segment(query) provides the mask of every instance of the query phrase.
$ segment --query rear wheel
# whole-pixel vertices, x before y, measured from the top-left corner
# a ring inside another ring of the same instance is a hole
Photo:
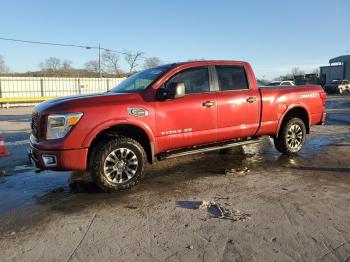
[[[304,122],[299,118],[291,118],[284,123],[279,134],[277,138],[274,138],[274,143],[277,150],[282,153],[288,155],[296,154],[303,148],[305,141],[306,132],[306,128]]]
[[[128,189],[136,185],[142,178],[146,161],[146,155],[142,146],[136,141],[130,138],[122,137],[108,141],[102,142],[96,146],[91,156],[90,169],[93,181],[102,189],[108,192]]]

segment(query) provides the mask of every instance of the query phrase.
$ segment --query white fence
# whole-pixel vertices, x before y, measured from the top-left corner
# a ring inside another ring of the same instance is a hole
[[[73,95],[96,93],[106,92],[111,89],[125,79],[123,78],[72,78],[50,77],[0,77],[0,101],[9,98],[13,100],[18,98],[18,102],[14,101],[6,103],[6,106],[16,106],[31,105],[36,104],[30,101],[31,98],[40,98],[57,97]],[[22,102],[26,100],[27,98],[29,102]]]

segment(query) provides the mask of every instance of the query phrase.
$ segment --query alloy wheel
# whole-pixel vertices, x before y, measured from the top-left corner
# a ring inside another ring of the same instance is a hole
[[[117,148],[110,153],[106,158],[104,162],[104,174],[109,182],[119,184],[124,183],[128,181],[134,177],[137,171],[139,163],[136,154],[131,150],[127,148]]]
[[[298,149],[302,146],[303,136],[303,131],[301,127],[297,124],[292,124],[294,125],[291,125],[287,132],[287,143],[289,147],[293,150],[297,150]]]

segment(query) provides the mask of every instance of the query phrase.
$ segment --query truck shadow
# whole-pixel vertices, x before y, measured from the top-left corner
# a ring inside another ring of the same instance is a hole
[[[151,193],[161,197],[166,197],[178,194],[179,190],[184,193],[187,191],[192,193],[196,192],[196,184],[195,180],[218,176],[219,177],[226,177],[225,170],[239,168],[248,166],[255,171],[261,168],[266,169],[274,165],[290,166],[291,162],[291,158],[278,155],[269,160],[257,154],[246,153],[235,150],[231,152],[223,154],[217,153],[208,153],[199,155],[183,157],[159,162],[152,166],[148,167],[143,180],[139,185],[132,189],[124,191],[112,193],[105,193],[95,185],[92,181],[87,178],[87,174],[85,174],[83,179],[71,179],[70,187],[58,187],[51,190],[45,194],[35,197],[35,204],[43,206],[49,206],[51,211],[55,211],[69,213],[79,212],[83,209],[91,206],[109,203],[112,205],[124,204],[128,205],[135,203],[134,199]],[[277,160],[278,163],[272,164]],[[72,175],[77,176],[77,174]]]
[[[184,182],[190,181],[187,186],[192,190],[191,184],[195,184],[194,180],[208,177],[219,176],[225,176],[226,170],[247,167],[253,171],[266,170],[274,167],[283,168],[293,168],[297,169],[308,165],[310,156],[306,153],[292,157],[282,155],[270,146],[270,142],[267,138],[262,144],[251,146],[245,148],[239,147],[223,152],[213,152],[162,161],[147,167],[142,183],[131,190],[106,194],[95,185],[89,178],[89,174],[86,173],[79,177],[79,173],[72,173],[70,179],[70,186],[65,188],[55,188],[47,193],[36,198],[37,204],[44,205],[57,202],[60,197],[64,200],[68,195],[71,206],[73,198],[78,204],[77,209],[68,209],[67,212],[75,212],[79,207],[79,203],[85,201],[98,204],[99,200],[104,201],[108,199],[115,203],[120,201],[123,196],[129,196],[131,197],[144,194],[146,192],[153,192],[159,195],[170,195],[183,186]],[[306,151],[310,151],[318,150],[330,142],[330,139],[315,137],[306,147]],[[64,201],[59,203],[65,205]],[[64,208],[59,210],[65,211]]]
[[[170,196],[181,187],[182,190],[186,190],[183,182],[211,176],[224,176],[227,168],[241,167],[246,158],[245,154],[227,154],[223,155],[216,153],[211,153],[210,156],[206,154],[163,161],[149,167],[141,184],[132,189],[124,191],[112,193],[105,193],[100,189],[91,181],[85,172],[80,178],[78,173],[71,173],[69,186],[62,186],[56,187],[44,194],[34,197],[35,204],[48,207],[53,211],[68,213],[80,212],[84,208],[90,207],[104,203],[113,203],[113,205],[122,204],[129,205],[134,203],[133,199],[149,193],[156,194],[159,196]]]

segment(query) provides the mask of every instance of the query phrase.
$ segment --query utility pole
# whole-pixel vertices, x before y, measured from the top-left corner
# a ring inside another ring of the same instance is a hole
[[[99,76],[101,79],[101,49],[100,42],[98,46],[99,57],[98,62]]]

